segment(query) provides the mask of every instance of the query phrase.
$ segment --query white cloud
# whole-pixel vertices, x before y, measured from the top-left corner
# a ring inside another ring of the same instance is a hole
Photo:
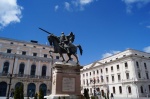
[[[91,3],[95,1],[99,1],[97,0],[71,0],[67,2],[64,2],[64,7],[67,11],[76,10],[80,10],[80,11],[84,10],[84,8],[85,6],[90,4]],[[56,7],[56,6],[55,5],[55,7]],[[55,8],[55,10],[56,10],[56,9]]]
[[[60,8],[59,7],[57,4],[55,7],[55,11],[56,11]]]
[[[86,5],[91,3],[92,2],[94,1],[92,0],[79,0],[78,2],[82,5]]]
[[[21,16],[22,18],[21,11],[23,8],[21,6],[17,5],[17,0],[0,0],[0,28],[2,28],[10,24],[11,23],[12,23],[20,22]]]
[[[70,11],[70,3],[66,2],[65,3],[65,9],[69,11]]]
[[[149,46],[147,47],[146,47],[142,50],[144,50],[144,52],[150,53],[150,46]]]
[[[105,58],[111,56],[120,52],[121,51],[111,51],[108,53],[106,53],[102,55],[102,58]]]
[[[140,8],[149,3],[150,3],[150,0],[121,0],[124,2],[126,2],[124,3],[128,6],[127,7],[126,9],[128,13],[131,13],[132,11],[133,5],[136,5],[136,7]]]
[[[150,29],[150,25],[148,26],[145,27]]]

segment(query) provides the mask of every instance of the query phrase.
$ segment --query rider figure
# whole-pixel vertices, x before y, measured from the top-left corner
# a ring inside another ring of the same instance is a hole
[[[64,44],[66,43],[67,39],[67,38],[64,33],[65,32],[62,32],[60,38],[60,43],[59,43],[64,49]]]

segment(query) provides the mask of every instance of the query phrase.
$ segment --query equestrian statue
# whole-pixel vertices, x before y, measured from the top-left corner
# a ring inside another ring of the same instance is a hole
[[[74,55],[77,61],[77,64],[79,64],[79,61],[77,55],[77,48],[79,48],[80,54],[81,56],[83,51],[81,45],[74,45],[73,43],[75,38],[75,34],[74,36],[73,32],[69,32],[71,33],[67,36],[63,33],[65,32],[62,32],[60,37],[58,37],[51,33],[41,28],[38,28],[41,30],[49,34],[49,36],[47,38],[49,42],[50,45],[54,47],[54,51],[52,52],[56,53],[59,53],[63,60],[61,61],[64,62],[65,60],[63,56],[63,54],[67,54],[68,56],[68,60],[65,62],[68,63],[71,58],[72,60],[71,55]],[[53,51],[49,51],[51,52]]]

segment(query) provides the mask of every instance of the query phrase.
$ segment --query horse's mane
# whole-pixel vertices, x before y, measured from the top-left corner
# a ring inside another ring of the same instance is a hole
[[[59,43],[60,41],[58,37],[54,35],[52,35],[57,42]]]

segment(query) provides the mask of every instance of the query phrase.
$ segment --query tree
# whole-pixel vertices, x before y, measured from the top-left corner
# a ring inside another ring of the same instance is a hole
[[[19,86],[20,95],[20,99],[24,99],[24,91],[23,84],[21,84],[20,88]]]
[[[20,99],[20,95],[19,88],[18,86],[15,90],[14,97],[14,99]]]
[[[38,99],[38,94],[36,93],[34,97],[34,99]]]
[[[39,99],[44,99],[44,94],[42,88],[40,88],[39,95]]]
[[[85,88],[84,91],[84,97],[87,99],[89,99],[89,93],[88,92],[89,90]]]

